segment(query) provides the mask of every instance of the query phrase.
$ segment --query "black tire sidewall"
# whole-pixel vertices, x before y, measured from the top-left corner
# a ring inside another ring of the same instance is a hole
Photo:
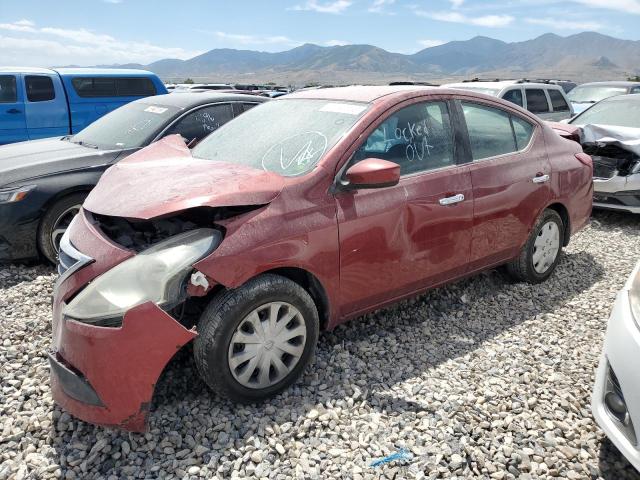
[[[41,254],[50,262],[55,264],[57,261],[57,254],[50,241],[51,231],[55,223],[62,213],[69,208],[75,205],[81,205],[87,197],[88,193],[74,193],[57,200],[48,209],[42,218],[38,229],[37,236],[38,247]]]
[[[197,366],[206,383],[215,390],[233,400],[245,403],[262,400],[274,395],[293,383],[302,373],[314,354],[318,337],[319,323],[317,310],[309,294],[295,282],[276,275],[263,275],[248,282],[243,286],[224,295],[222,299],[214,299],[203,314],[198,325],[199,336],[194,340],[194,352],[197,364],[200,357],[206,356],[207,367]],[[244,318],[257,308],[270,302],[287,302],[299,310],[303,317],[307,332],[304,350],[299,362],[288,375],[276,384],[264,389],[251,389],[240,384],[233,376],[228,363],[228,349],[235,330]]]
[[[527,244],[526,259],[527,268],[530,279],[538,283],[545,281],[548,277],[552,275],[561,258],[564,234],[564,226],[561,218],[554,210],[545,210],[545,211],[536,225]],[[558,226],[559,232],[559,240],[558,251],[553,263],[544,273],[537,272],[534,267],[533,258],[535,242],[541,230],[549,221],[553,221]]]

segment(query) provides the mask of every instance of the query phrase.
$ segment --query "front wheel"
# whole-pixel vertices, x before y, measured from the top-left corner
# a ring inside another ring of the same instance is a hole
[[[318,313],[312,298],[301,286],[286,278],[271,274],[265,274],[251,280],[241,287],[224,291],[212,300],[198,323],[198,336],[194,342],[194,353],[196,365],[201,376],[213,391],[234,401],[247,403],[268,398],[276,394],[291,384],[300,376],[312,357],[317,343],[319,324]]]
[[[51,263],[56,264],[59,250],[60,242],[64,233],[70,224],[73,218],[79,211],[88,193],[76,193],[64,197],[55,202],[47,211],[43,217],[38,232],[38,246],[41,252]]]
[[[560,260],[564,235],[564,225],[562,219],[556,211],[547,209],[542,214],[536,223],[526,243],[522,249],[518,258],[507,264],[507,270],[514,279],[534,284],[543,282],[552,274]]]

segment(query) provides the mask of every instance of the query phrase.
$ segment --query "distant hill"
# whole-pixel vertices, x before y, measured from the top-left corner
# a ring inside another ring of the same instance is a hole
[[[393,53],[371,45],[350,45],[327,47],[311,44],[307,44],[285,51],[276,53],[230,49],[214,49],[188,60],[165,59],[146,65],[129,64],[120,66],[150,69],[166,80],[180,81],[188,77],[198,81],[232,81],[294,83],[317,82],[338,84],[356,82],[384,83],[390,80],[444,80],[472,76],[481,76],[509,78],[536,77],[570,78],[578,81],[620,79],[640,73],[640,41],[623,40],[592,32],[585,32],[565,37],[549,33],[528,41],[508,43],[487,37],[478,36],[466,41],[455,41],[422,50],[412,55]]]

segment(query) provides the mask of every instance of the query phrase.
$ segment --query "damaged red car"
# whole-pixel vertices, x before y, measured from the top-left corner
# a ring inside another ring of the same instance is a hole
[[[53,351],[50,355],[53,396],[63,408],[84,421],[143,431],[157,378],[176,351],[192,341],[198,371],[212,391],[236,401],[251,402],[270,397],[294,382],[312,357],[320,331],[390,303],[489,268],[505,264],[514,278],[536,284],[551,276],[570,237],[587,223],[591,211],[592,161],[576,143],[560,137],[529,112],[503,100],[458,90],[395,86],[322,89],[296,93],[255,108],[217,130],[190,151],[179,137],[169,137],[140,151],[107,170],[62,240],[53,311]]]

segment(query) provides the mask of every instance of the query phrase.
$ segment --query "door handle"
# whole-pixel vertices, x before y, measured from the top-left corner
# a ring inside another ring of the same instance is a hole
[[[14,108],[10,108],[12,109],[8,109],[6,112],[10,114],[16,114],[21,113],[21,110]]]
[[[446,197],[439,200],[440,205],[444,206],[457,204],[458,203],[464,201],[465,197],[464,194],[458,194],[450,197]]]
[[[533,183],[539,184],[548,182],[550,178],[550,176],[546,174],[542,175],[538,175],[532,179]]]

